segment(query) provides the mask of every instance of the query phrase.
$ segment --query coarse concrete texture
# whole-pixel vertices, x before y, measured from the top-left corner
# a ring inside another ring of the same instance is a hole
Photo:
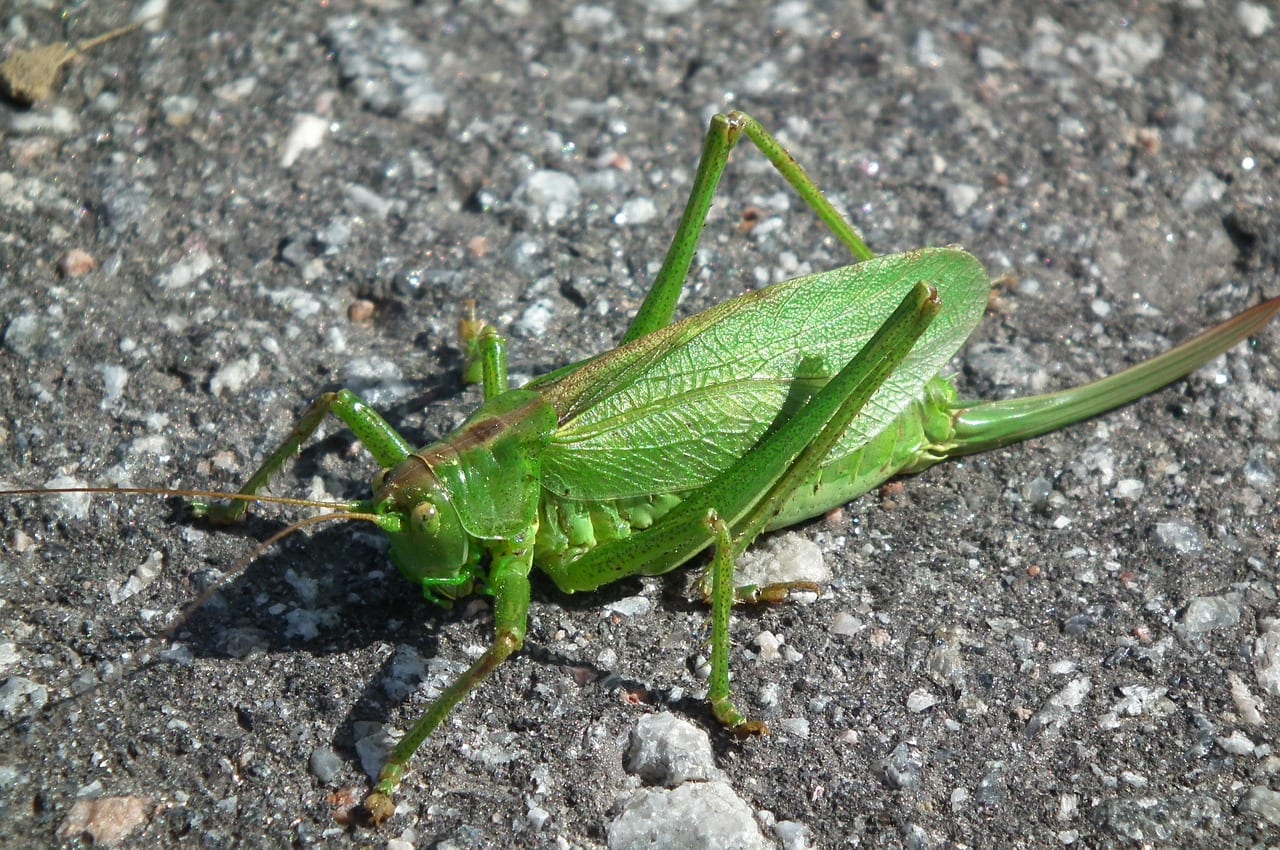
[[[513,377],[523,379],[613,347],[664,254],[712,112],[741,107],[773,129],[879,252],[960,243],[997,279],[988,315],[954,365],[965,395],[994,398],[1067,387],[1135,363],[1280,290],[1280,56],[1275,6],[1261,2],[641,2],[621,4],[378,0],[129,4],[11,0],[0,15],[0,51],[93,36],[148,10],[162,17],[67,64],[55,95],[27,110],[0,104],[0,487],[69,483],[235,487],[316,395],[345,385],[363,394],[416,444],[455,426],[480,397],[460,387],[454,329],[466,297],[509,338]],[[1112,415],[1018,446],[933,469],[796,529],[819,547],[836,576],[818,598],[739,613],[732,666],[741,703],[772,726],[772,736],[738,742],[717,729],[700,695],[705,609],[686,595],[687,572],[568,598],[537,582],[527,648],[458,708],[415,758],[394,818],[376,833],[336,823],[345,801],[364,793],[371,722],[402,730],[489,638],[487,603],[432,608],[391,567],[366,525],[322,525],[258,556],[165,647],[146,639],[295,514],[268,508],[232,531],[210,530],[160,498],[0,500],[0,845],[47,846],[91,832],[120,846],[597,847],[644,786],[626,771],[628,739],[639,718],[665,710],[709,733],[720,792],[744,801],[762,840],[788,847],[1261,847],[1280,843],[1280,629],[1277,618],[1280,329],[1272,328],[1185,381]],[[849,261],[755,150],[736,152],[697,257],[682,315],[777,280]],[[272,492],[359,497],[373,466],[336,423],[303,451]]]

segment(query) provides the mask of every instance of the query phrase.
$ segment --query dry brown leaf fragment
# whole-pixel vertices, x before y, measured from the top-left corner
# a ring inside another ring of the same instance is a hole
[[[56,89],[58,74],[65,65],[80,54],[98,45],[138,29],[153,19],[149,16],[73,45],[63,42],[57,42],[28,49],[15,50],[7,59],[0,63],[0,94],[19,105],[28,106],[51,97]]]

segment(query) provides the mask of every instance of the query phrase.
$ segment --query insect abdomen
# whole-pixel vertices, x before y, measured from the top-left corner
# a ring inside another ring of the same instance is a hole
[[[853,500],[897,475],[919,472],[945,458],[945,449],[954,434],[953,413],[957,393],[949,378],[935,377],[927,383],[921,396],[906,407],[892,422],[869,442],[850,452],[842,451],[839,444],[811,480],[798,487],[787,500],[779,513],[766,527],[771,530],[784,527],[821,514]]]
[[[604,501],[589,501],[565,499],[544,490],[539,510],[539,525],[535,546],[534,562],[537,566],[552,569],[569,563],[600,544],[629,537],[634,533],[648,528],[680,503],[681,497],[669,494],[659,494]]]

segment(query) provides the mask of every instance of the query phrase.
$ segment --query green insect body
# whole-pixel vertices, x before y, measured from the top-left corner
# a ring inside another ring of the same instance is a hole
[[[736,732],[762,731],[733,707],[728,694],[727,648],[733,560],[764,530],[790,525],[844,504],[898,474],[918,472],[944,459],[1025,439],[1125,403],[1171,381],[1253,332],[1280,309],[1280,298],[1264,303],[1165,355],[1094,384],[1052,395],[990,403],[961,403],[950,380],[936,374],[981,318],[990,281],[978,260],[957,249],[925,249],[777,284],[636,338],[613,352],[510,391],[485,385],[486,403],[454,432],[379,474],[372,499],[357,508],[387,518],[394,562],[433,599],[482,587],[495,595],[496,643],[425,715],[397,747],[366,805],[374,822],[390,816],[390,796],[408,758],[452,706],[523,641],[531,569],[543,571],[564,592],[590,591],[629,576],[669,573],[712,544],[716,550],[711,575],[713,673],[708,695],[718,718]]]
[[[734,707],[728,689],[729,612],[735,598],[733,562],[761,533],[821,514],[900,474],[918,472],[944,459],[1013,443],[1125,404],[1186,374],[1256,331],[1280,311],[1280,297],[1264,302],[1157,358],[1092,384],[1054,394],[989,403],[962,402],[950,381],[937,375],[982,318],[991,283],[979,260],[956,248],[931,248],[877,258],[776,141],[751,118],[737,112],[713,118],[687,207],[653,286],[617,349],[551,373],[514,390],[507,387],[505,345],[495,330],[469,317],[461,324],[467,379],[482,383],[485,402],[459,428],[418,451],[352,393],[344,390],[320,397],[232,500],[200,507],[216,522],[233,522],[330,413],[350,428],[379,465],[371,498],[348,504],[349,513],[375,522],[389,535],[391,560],[430,600],[443,603],[478,591],[493,595],[494,639],[487,651],[432,703],[392,752],[363,808],[375,825],[394,813],[392,795],[414,753],[456,704],[524,642],[532,570],[544,572],[563,592],[590,591],[628,576],[666,574],[711,547],[706,586],[711,607],[711,673],[707,695],[717,719],[738,734],[764,731]],[[758,147],[859,263],[747,293],[673,324],[672,319],[716,185],[733,145],[744,134]],[[764,590],[769,600],[785,594],[786,587]]]

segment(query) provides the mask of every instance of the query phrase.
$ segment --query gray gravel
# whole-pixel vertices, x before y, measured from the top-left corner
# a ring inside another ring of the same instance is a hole
[[[967,394],[994,397],[1068,386],[1133,363],[1279,290],[1280,17],[1270,3],[980,3],[568,4],[548,2],[238,2],[173,5],[155,27],[98,47],[67,67],[59,94],[27,112],[0,105],[0,485],[69,482],[226,488],[236,485],[316,394],[350,385],[419,443],[458,423],[479,397],[460,388],[452,333],[463,297],[510,335],[513,377],[527,377],[613,346],[665,250],[711,112],[743,107],[776,131],[879,251],[959,242],[1000,280],[989,314],[956,366]],[[745,840],[801,847],[1263,847],[1280,842],[1280,619],[1274,587],[1280,553],[1280,330],[1274,328],[1179,385],[1116,414],[1028,444],[942,467],[803,527],[836,574],[816,601],[746,612],[735,621],[735,682],[742,699],[776,734],[740,743],[719,732],[700,698],[705,614],[676,575],[569,599],[538,586],[527,650],[460,708],[414,762],[396,818],[375,834],[334,823],[393,729],[402,729],[487,640],[487,605],[432,609],[393,573],[368,530],[324,525],[257,558],[164,649],[145,640],[284,521],[275,510],[231,532],[212,532],[161,499],[9,499],[0,504],[0,846],[52,845],[88,830],[124,846],[606,847],[625,814],[662,797],[625,765],[629,737],[640,719],[665,711],[710,733],[715,805],[751,813]],[[682,311],[695,311],[748,288],[848,261],[760,157],[740,150],[717,204]],[[65,27],[44,0],[11,0],[0,13],[0,50],[91,36],[124,22],[137,9],[122,3],[69,3]],[[275,491],[357,496],[371,466],[340,427],[327,427]]]

